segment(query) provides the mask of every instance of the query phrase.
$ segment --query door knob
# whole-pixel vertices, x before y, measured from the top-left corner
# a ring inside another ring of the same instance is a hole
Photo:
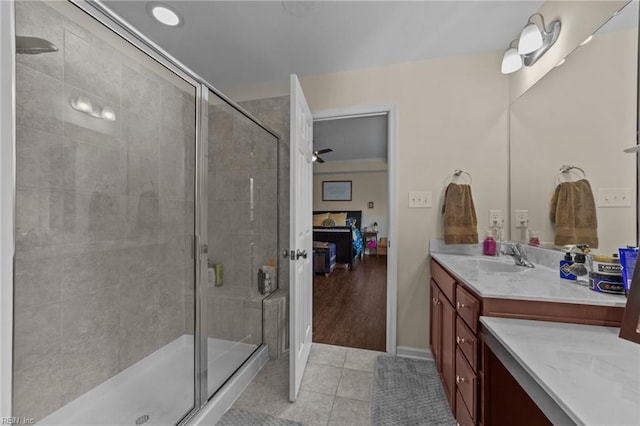
[[[298,249],[296,252],[296,260],[300,258],[301,257],[305,259],[307,258],[307,252],[306,250],[302,250],[302,251]]]

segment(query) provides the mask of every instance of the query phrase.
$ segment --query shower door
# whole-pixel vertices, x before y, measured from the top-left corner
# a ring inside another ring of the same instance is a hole
[[[207,215],[208,253],[208,276],[206,306],[206,317],[208,356],[208,397],[212,396],[226,381],[254,352],[263,342],[263,302],[266,296],[277,288],[277,155],[278,139],[225,100],[210,90],[208,97]]]
[[[164,66],[68,2],[17,1],[16,6],[16,37],[38,37],[46,48],[32,50],[17,42],[16,69],[16,166],[13,397],[13,415],[48,424],[176,424],[196,408],[194,349],[195,319],[194,203],[197,83]]]

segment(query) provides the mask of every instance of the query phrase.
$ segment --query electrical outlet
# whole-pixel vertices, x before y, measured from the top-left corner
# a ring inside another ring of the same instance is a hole
[[[632,192],[631,188],[602,188],[598,190],[598,207],[632,207]]]
[[[523,228],[527,226],[528,224],[529,217],[528,216],[528,210],[516,210],[515,212],[515,216],[516,228]]]
[[[408,194],[408,204],[409,208],[432,208],[432,191],[410,191]]]
[[[503,215],[501,210],[490,210],[489,213],[489,227],[501,226],[503,222]]]

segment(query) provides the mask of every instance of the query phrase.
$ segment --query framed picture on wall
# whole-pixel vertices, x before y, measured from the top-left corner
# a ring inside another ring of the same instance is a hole
[[[322,189],[323,201],[352,201],[352,181],[322,181]]]

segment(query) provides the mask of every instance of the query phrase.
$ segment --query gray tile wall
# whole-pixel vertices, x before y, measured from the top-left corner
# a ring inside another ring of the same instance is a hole
[[[194,184],[195,104],[194,91],[189,92],[164,78],[168,72],[141,54],[138,61],[113,47],[123,42],[114,37],[105,41],[40,1],[19,1],[16,5],[16,34],[46,38],[58,46],[59,52],[36,55],[17,55],[17,168],[14,387],[14,415],[41,419],[184,333],[193,333],[193,266],[190,235],[194,227]],[[108,104],[116,112],[117,121],[99,120],[70,108],[70,100],[80,95],[88,97],[97,108]]]
[[[208,223],[209,263],[223,265],[223,286],[211,287],[208,295],[209,337],[258,344],[263,343],[262,328],[262,297],[258,290],[257,275],[259,267],[269,264],[269,260],[277,261],[278,213],[277,194],[278,161],[277,156],[279,145],[276,138],[211,94],[212,103],[209,108],[208,192]],[[252,215],[250,199],[250,181],[253,177],[254,189],[254,209]]]

